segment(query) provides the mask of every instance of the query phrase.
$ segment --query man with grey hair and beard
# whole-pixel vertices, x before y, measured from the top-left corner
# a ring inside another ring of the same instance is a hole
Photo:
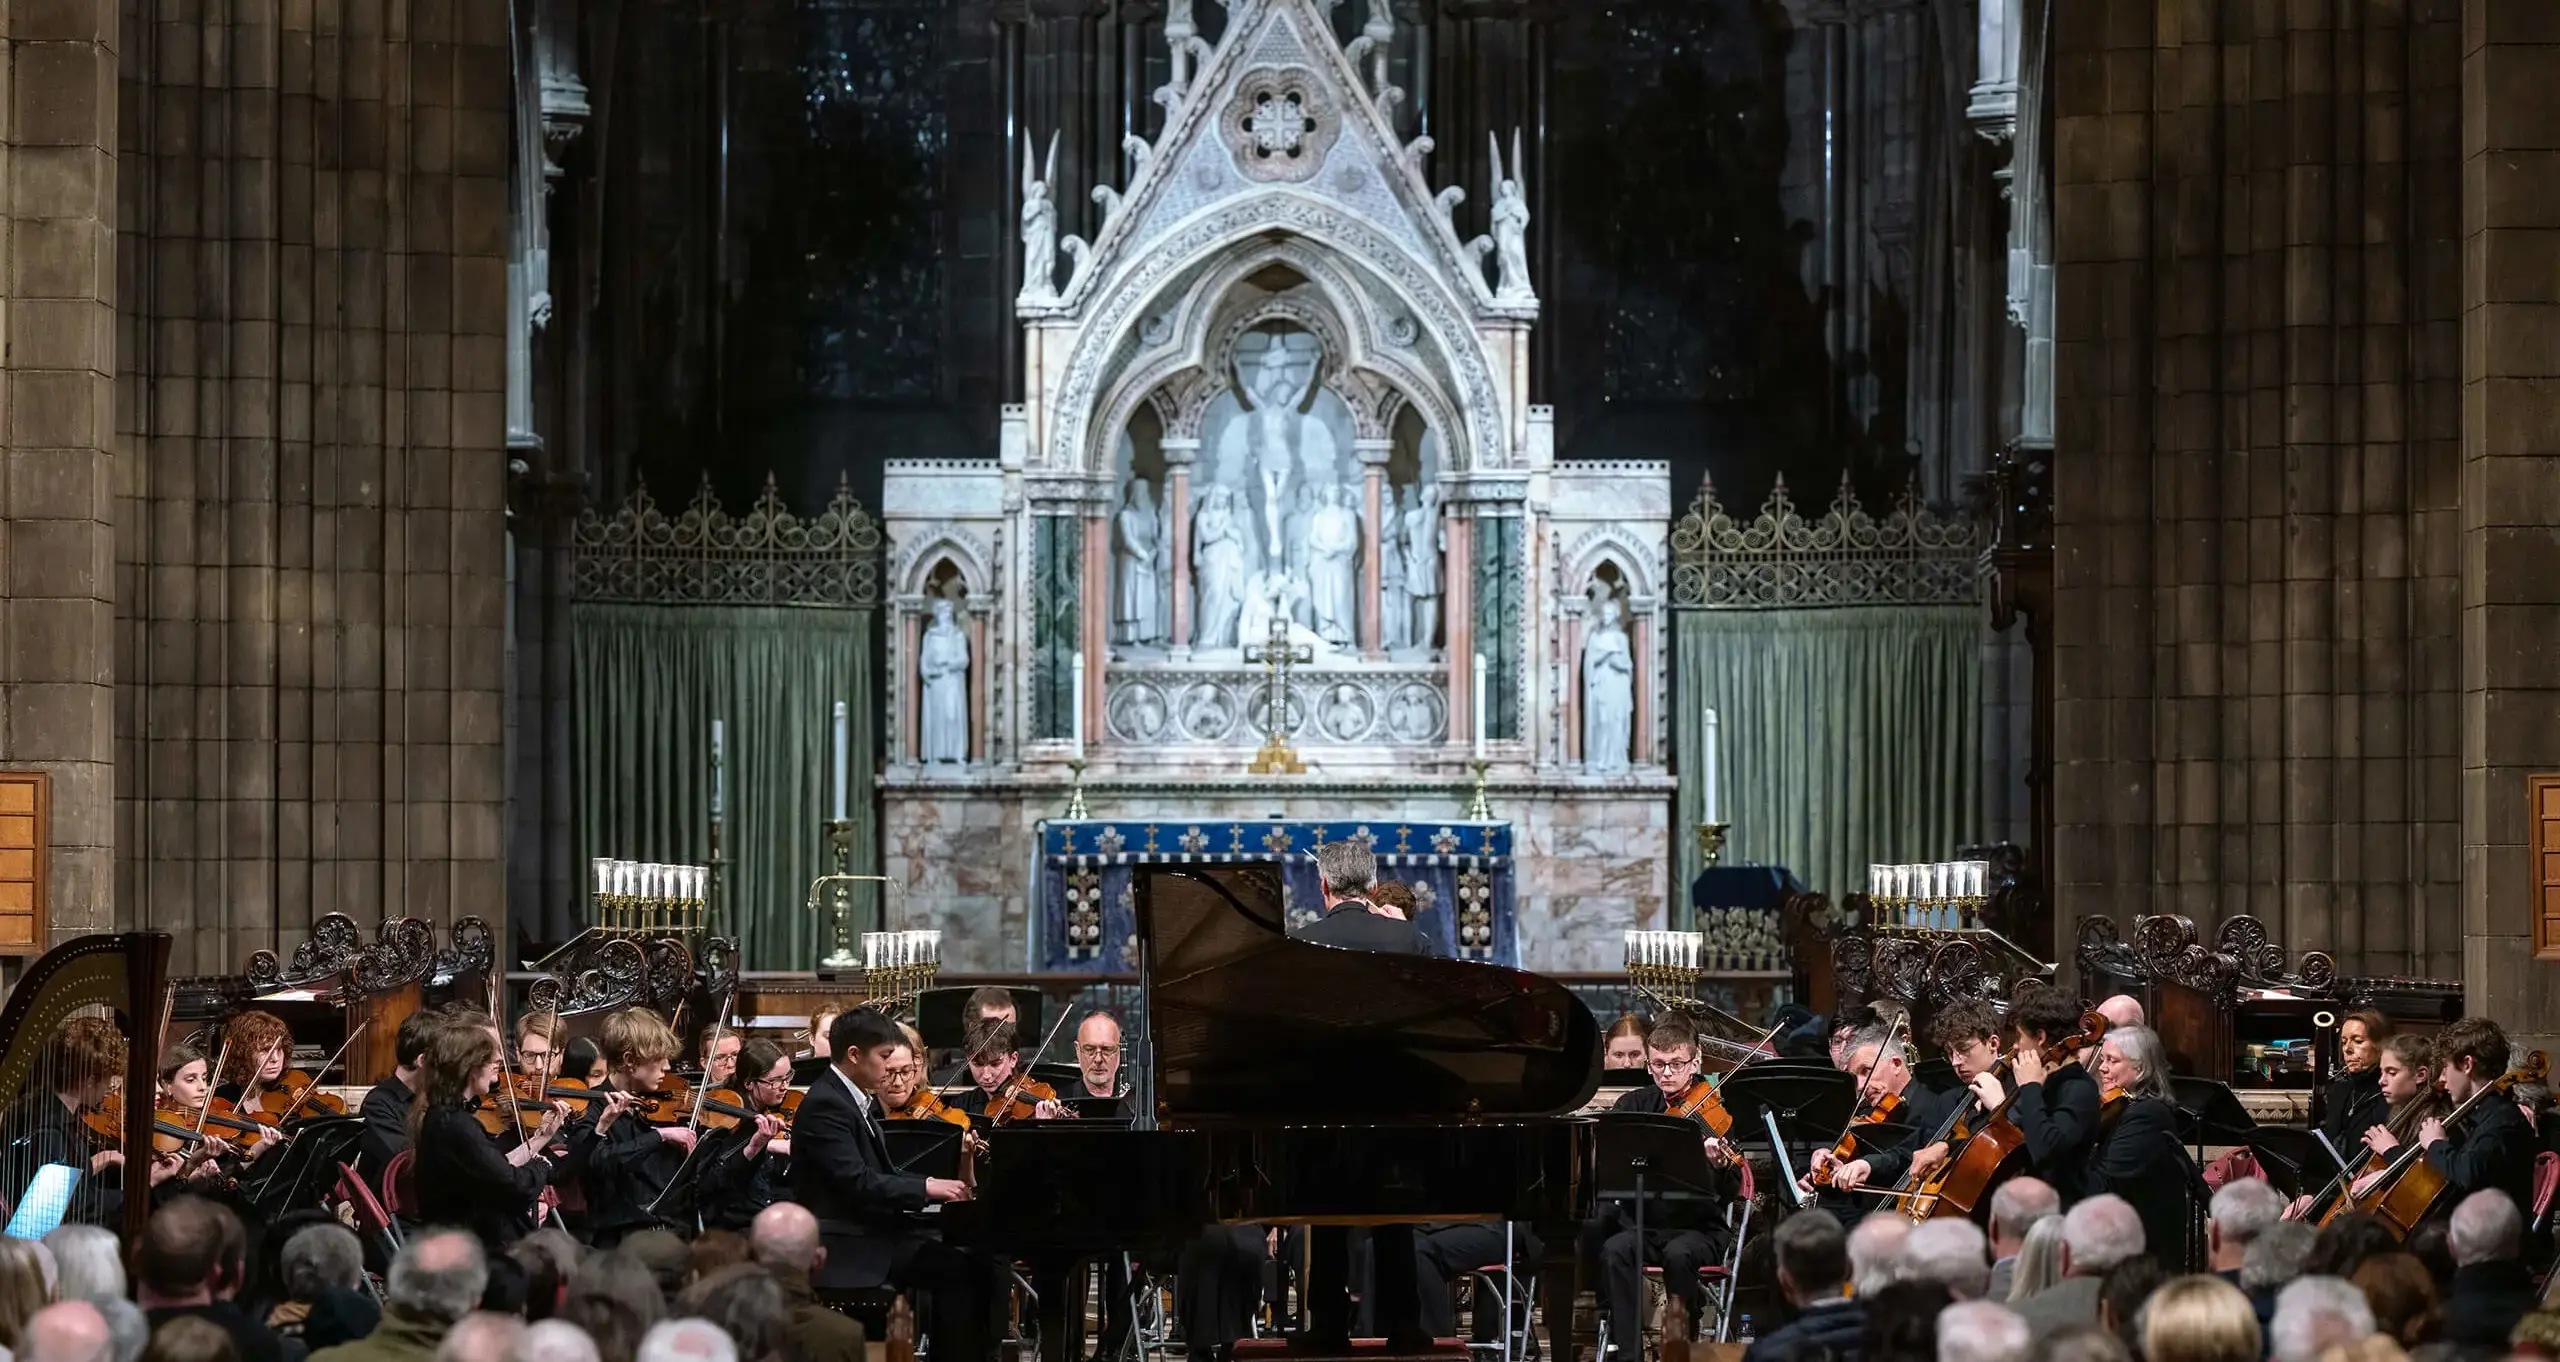
[[[1315,857],[1326,915],[1294,933],[1300,940],[1350,949],[1420,956],[1441,956],[1445,952],[1411,923],[1369,902],[1367,895],[1376,877],[1376,856],[1366,841],[1340,840],[1320,846]]]
[[[2013,1304],[2037,1341],[2065,1327],[2097,1322],[2100,1288],[2110,1269],[2145,1252],[2146,1239],[2142,1220],[2130,1203],[2110,1193],[2084,1198],[2065,1213],[2061,1282]]]
[[[2503,1351],[2518,1320],[2534,1308],[2536,1298],[2531,1271],[2521,1257],[2525,1222],[2517,1205],[2502,1191],[2492,1188],[2473,1193],[2455,1206],[2448,1228],[2448,1247],[2457,1267],[2445,1298],[2442,1339],[2469,1352]]]
[[[464,1230],[439,1230],[412,1240],[394,1259],[385,1289],[386,1309],[380,1324],[369,1336],[312,1353],[312,1362],[430,1362],[447,1332],[476,1308],[487,1286],[488,1264],[478,1239]]]

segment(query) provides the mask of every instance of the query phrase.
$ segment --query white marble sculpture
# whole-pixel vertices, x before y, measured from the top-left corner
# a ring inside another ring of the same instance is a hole
[[[1380,619],[1380,646],[1391,653],[1408,645],[1411,621],[1411,600],[1406,587],[1406,551],[1403,536],[1403,524],[1394,489],[1388,488],[1381,500],[1381,522],[1379,531]]]
[[[1223,470],[1245,470],[1259,496],[1260,561],[1266,564],[1286,563],[1290,556],[1286,521],[1302,487],[1329,485],[1338,475],[1338,452],[1331,430],[1301,410],[1314,384],[1320,353],[1316,338],[1306,332],[1268,332],[1258,352],[1247,354],[1239,346],[1237,398],[1245,413],[1229,425],[1220,437],[1217,465]]]
[[[1525,250],[1525,235],[1530,217],[1524,186],[1520,136],[1515,128],[1510,165],[1506,175],[1498,139],[1488,133],[1496,181],[1491,212],[1491,226],[1497,265],[1496,300],[1507,303],[1535,301]]]
[[[1235,493],[1229,488],[1214,484],[1203,492],[1193,525],[1192,546],[1197,622],[1194,634],[1195,646],[1202,649],[1234,648],[1238,646],[1237,628],[1244,601],[1245,573],[1243,526],[1237,522]]]
[[[1601,600],[1593,629],[1585,641],[1581,660],[1583,681],[1583,754],[1585,770],[1596,773],[1621,773],[1629,767],[1634,700],[1632,652],[1619,601],[1611,595]]]
[[[918,671],[921,688],[919,727],[920,758],[927,763],[963,763],[967,761],[969,731],[967,675],[970,664],[970,648],[967,634],[955,621],[953,603],[946,598],[933,602],[932,621],[921,637],[918,653]]]
[[[1438,645],[1444,543],[1439,514],[1439,493],[1435,484],[1422,485],[1402,517],[1407,548],[1406,581],[1412,604],[1412,647],[1429,649]]]
[[[1054,267],[1057,253],[1057,212],[1052,189],[1056,179],[1058,136],[1054,132],[1047,151],[1045,173],[1035,164],[1031,148],[1026,144],[1022,171],[1020,225],[1025,276],[1017,300],[1021,305],[1043,305],[1057,302]]]
[[[1173,613],[1172,596],[1175,573],[1174,539],[1175,515],[1169,490],[1166,500],[1156,516],[1156,540],[1154,548],[1154,575],[1157,586],[1156,609],[1159,626],[1158,637],[1169,642],[1173,629]]]
[[[1239,624],[1239,638],[1257,644],[1269,641],[1275,616],[1287,622],[1287,636],[1292,647],[1305,646],[1316,663],[1320,663],[1331,653],[1332,641],[1299,621],[1306,613],[1305,591],[1298,580],[1282,572],[1267,571],[1254,574],[1246,589]]]
[[[1352,506],[1350,489],[1337,486],[1317,491],[1317,503],[1310,514],[1306,539],[1308,550],[1308,592],[1316,631],[1336,648],[1351,646],[1357,629],[1358,574],[1355,562],[1361,539],[1361,519]]]
[[[1123,505],[1114,518],[1113,551],[1119,575],[1113,620],[1115,638],[1123,644],[1152,645],[1164,638],[1164,621],[1158,613],[1158,563],[1159,516],[1154,507],[1150,486],[1145,480],[1132,479]]]

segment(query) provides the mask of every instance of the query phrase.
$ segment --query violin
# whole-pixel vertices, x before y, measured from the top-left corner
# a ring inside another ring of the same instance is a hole
[[[1821,1164],[1808,1178],[1813,1187],[1827,1187],[1831,1185],[1832,1172],[1839,1164],[1849,1162],[1858,1156],[1859,1144],[1855,1126],[1865,1124],[1880,1124],[1890,1121],[1907,1104],[1899,1094],[1888,1093],[1879,1096],[1852,1117],[1851,1127],[1829,1151],[1829,1160]]]
[[[693,1086],[680,1075],[669,1074],[661,1080],[662,1086],[655,1091],[630,1093],[637,1101],[632,1113],[652,1125],[684,1125],[691,1124],[695,1102]]]
[[[152,1146],[154,1154],[174,1153],[191,1146],[201,1145],[207,1137],[193,1127],[195,1113],[189,1110],[164,1108],[154,1110]],[[86,1131],[104,1146],[121,1147],[124,1133],[124,1116],[121,1095],[111,1093],[97,1109],[83,1115],[79,1120]]]
[[[782,1105],[767,1111],[759,1112],[748,1107],[740,1093],[727,1088],[715,1088],[704,1094],[699,1104],[700,1124],[713,1129],[731,1129],[754,1121],[761,1116],[771,1116],[781,1123],[783,1134],[787,1134],[803,1097],[802,1090],[791,1090]]]
[[[1700,1121],[1713,1136],[1721,1138],[1730,1133],[1734,1120],[1721,1101],[1715,1084],[1703,1075],[1693,1081],[1681,1097],[1666,1104],[1666,1114]]]
[[[957,1126],[965,1132],[971,1130],[972,1122],[970,1116],[945,1101],[931,1090],[920,1088],[903,1109],[885,1114],[890,1119],[923,1120],[929,1119],[940,1120]]]
[[[1038,1103],[1059,1101],[1054,1088],[1022,1071],[1009,1078],[989,1097],[984,1118],[989,1126],[1001,1125],[1010,1121],[1035,1119],[1038,1115]]]
[[[318,1089],[318,1080],[306,1071],[290,1070],[272,1084],[260,1088],[254,1108],[233,1104],[239,1114],[261,1125],[280,1128],[305,1115],[346,1115],[344,1099]]]
[[[508,1073],[504,1090],[494,1089],[473,1105],[472,1112],[481,1127],[494,1138],[509,1134],[511,1113],[515,1131],[521,1137],[529,1137],[539,1130],[555,1100],[569,1104],[569,1120],[581,1119],[597,1095],[579,1080],[560,1078],[538,1088],[530,1077]]]

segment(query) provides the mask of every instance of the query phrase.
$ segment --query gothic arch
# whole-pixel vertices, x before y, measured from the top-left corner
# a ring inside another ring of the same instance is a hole
[[[951,526],[937,526],[901,549],[893,578],[899,595],[912,600],[927,593],[936,566],[947,558],[958,571],[964,588],[972,601],[992,599],[992,556],[984,545],[966,530]]]
[[[1588,588],[1603,562],[1614,564],[1625,582],[1631,609],[1646,608],[1660,600],[1661,554],[1658,546],[1647,546],[1616,525],[1600,525],[1583,532],[1566,552],[1564,586],[1568,592],[1579,594]]]

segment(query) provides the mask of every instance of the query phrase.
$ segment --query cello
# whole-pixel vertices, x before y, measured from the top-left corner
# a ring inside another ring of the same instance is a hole
[[[1949,1144],[1949,1157],[1916,1185],[1900,1187],[1899,1213],[1916,1222],[1952,1215],[1970,1217],[1982,1206],[2004,1169],[2025,1150],[2025,1135],[2006,1115],[2017,1088],[2008,1081],[2018,1046],[2013,1045],[1988,1072],[1998,1075],[2009,1095],[1998,1108],[1967,1115],[1971,1103],[1959,1102],[1936,1138]],[[2079,1030],[2045,1047],[2049,1066],[2059,1068],[2101,1037],[2108,1023],[2100,1013],[2083,1012]]]
[[[2372,1153],[2353,1175],[2340,1172],[2347,1185],[2334,1196],[2318,1223],[2323,1227],[2340,1215],[2355,1212],[2371,1214],[2383,1223],[2395,1239],[2405,1241],[2410,1232],[2430,1214],[2449,1191],[2444,1174],[2425,1158],[2425,1147],[2414,1140],[2385,1156]],[[2549,1072],[2547,1058],[2542,1050],[2533,1050],[2513,1069],[2471,1094],[2440,1121],[2450,1131],[2487,1101],[2505,1100],[2518,1083],[2542,1083]],[[2375,1179],[2360,1194],[2356,1188],[2371,1178]]]

